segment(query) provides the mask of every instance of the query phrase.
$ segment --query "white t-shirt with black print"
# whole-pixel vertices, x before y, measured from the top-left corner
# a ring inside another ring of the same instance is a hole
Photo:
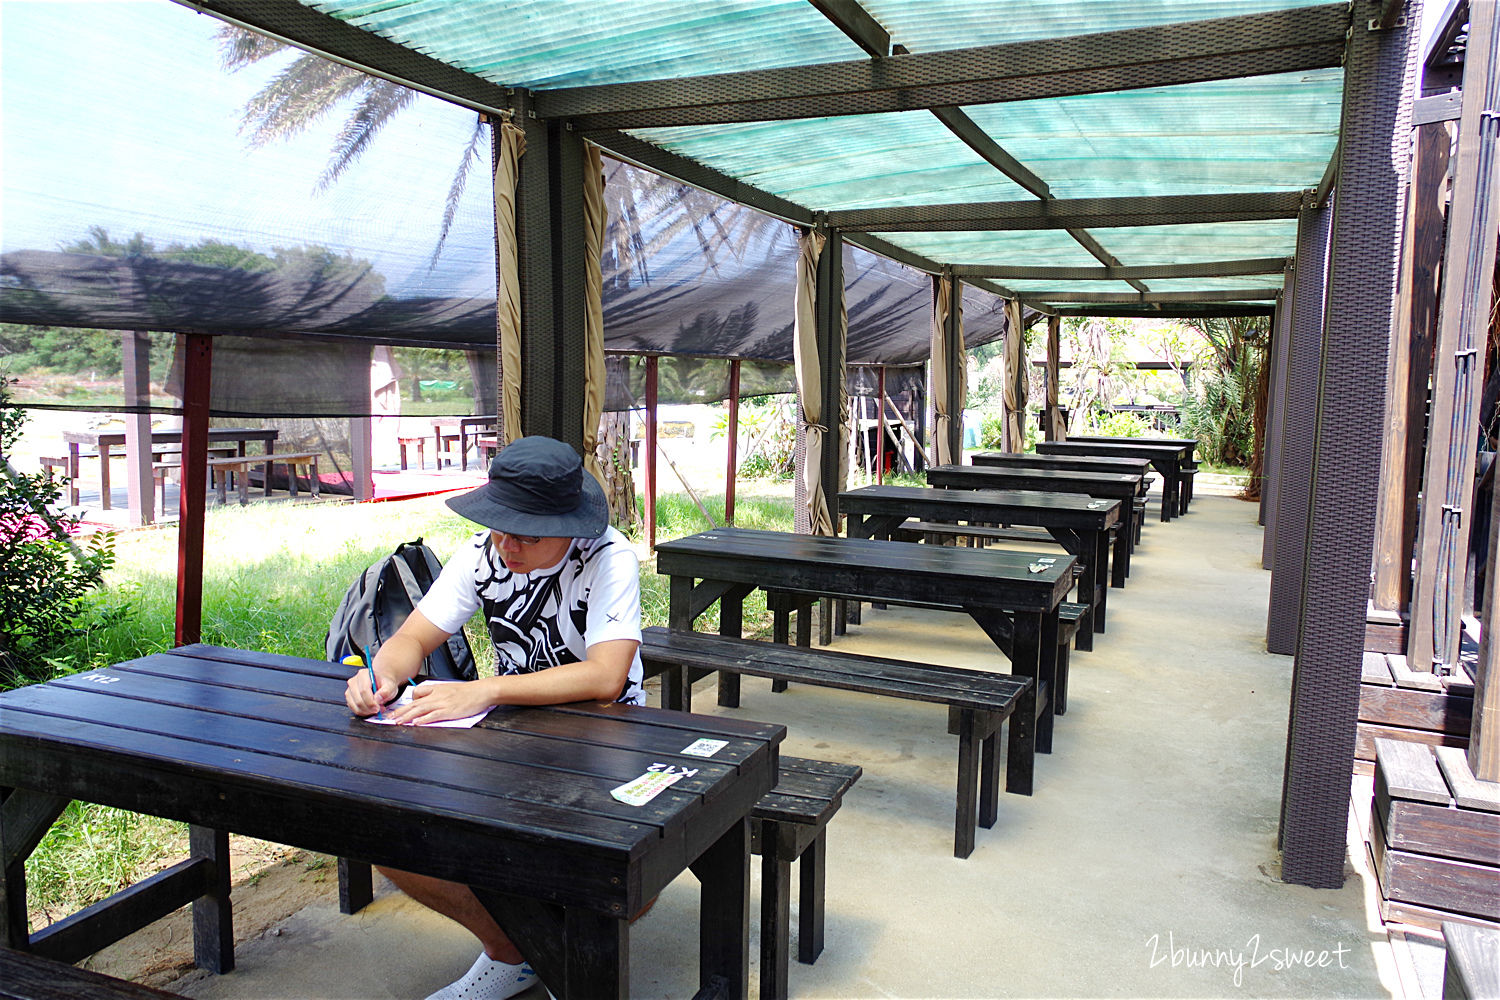
[[[443,631],[456,633],[481,606],[502,675],[530,672],[585,659],[588,645],[616,639],[640,640],[639,561],[626,539],[612,526],[599,539],[574,539],[561,562],[526,574],[509,571],[492,543],[489,530],[478,532],[453,555],[418,606],[426,618]],[[627,681],[617,701],[644,705],[642,662],[637,651]]]

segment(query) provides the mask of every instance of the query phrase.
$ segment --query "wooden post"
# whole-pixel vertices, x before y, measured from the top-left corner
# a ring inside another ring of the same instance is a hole
[[[1061,317],[1055,314],[1047,316],[1046,364],[1045,369],[1046,391],[1044,427],[1045,440],[1050,441],[1060,440],[1066,437],[1066,429],[1061,417],[1060,396],[1060,333]]]
[[[155,488],[152,473],[153,448],[150,413],[144,409],[149,403],[149,337],[145,331],[122,332],[122,347],[124,398],[125,405],[143,407],[125,418],[125,450],[127,465],[128,520],[131,525],[153,524],[155,509]]]
[[[201,631],[208,446],[212,355],[212,337],[200,334],[190,334],[185,337],[185,372],[183,380],[183,420],[180,476],[175,644],[179,646],[200,641]]]
[[[644,503],[648,549],[654,551],[656,536],[657,431],[658,358],[655,354],[646,357],[646,375],[645,460]]]
[[[353,499],[357,501],[366,501],[374,499],[373,467],[373,418],[368,416],[350,418],[351,491]]]
[[[1500,149],[1493,110],[1500,99],[1500,41],[1496,29],[1496,3],[1471,4],[1468,42],[1465,50],[1464,88],[1447,237],[1443,257],[1440,320],[1435,358],[1420,530],[1407,651],[1408,662],[1414,670],[1433,670],[1436,664],[1455,665],[1458,661],[1471,508],[1485,339],[1489,319],[1497,235],[1495,198],[1500,195]]]
[[[727,430],[728,444],[725,502],[725,525],[733,525],[737,461],[737,446],[739,407],[740,373],[741,360],[737,358],[730,361],[728,426]]]
[[[1450,147],[1448,125],[1435,121],[1415,128],[1415,149],[1406,211],[1407,221],[1398,298],[1392,324],[1380,503],[1371,601],[1376,608],[1395,612],[1406,608],[1411,597],[1411,571],[1425,440],[1423,434],[1437,314],[1437,280],[1443,247],[1445,183]]]
[[[883,484],[883,474],[885,465],[884,457],[886,438],[886,424],[885,420],[886,400],[886,366],[880,365],[877,371],[877,440],[876,478],[877,484]]]

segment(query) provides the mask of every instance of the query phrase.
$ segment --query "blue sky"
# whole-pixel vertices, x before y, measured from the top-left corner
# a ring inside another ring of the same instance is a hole
[[[237,130],[244,102],[270,77],[271,67],[255,66],[232,74],[220,68],[215,34],[221,22],[165,0],[94,2],[2,0],[0,15],[0,248],[54,250],[86,235],[90,226],[103,225],[116,240],[140,231],[159,245],[216,238],[266,252],[277,246],[322,245],[375,261],[391,293],[492,294],[494,277],[487,148],[470,181],[449,247],[434,273],[427,272],[448,186],[473,125],[474,114],[424,95],[382,131],[369,152],[326,193],[313,193],[340,119],[332,115],[301,136],[253,151]]]

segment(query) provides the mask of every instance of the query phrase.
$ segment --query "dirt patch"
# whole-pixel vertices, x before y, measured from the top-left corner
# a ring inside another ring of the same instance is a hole
[[[259,936],[311,903],[337,896],[337,863],[332,857],[233,835],[230,839],[234,936],[237,945]],[[161,988],[194,969],[191,909],[185,906],[85,960],[82,966],[114,977]],[[165,866],[183,859],[168,858]]]

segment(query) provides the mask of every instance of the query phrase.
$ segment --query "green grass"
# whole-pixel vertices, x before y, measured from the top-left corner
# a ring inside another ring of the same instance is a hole
[[[321,659],[328,622],[348,586],[363,571],[402,542],[422,538],[444,559],[471,534],[475,526],[451,513],[440,496],[385,503],[258,504],[211,508],[206,519],[202,642]],[[75,801],[26,862],[29,909],[51,919],[94,902],[160,868],[186,849],[186,825]],[[97,601],[113,620],[56,652],[61,672],[91,669],[168,650],[174,644],[177,532],[153,528],[119,535],[116,562]],[[764,492],[741,491],[736,500],[736,524],[743,527],[791,530],[793,516],[789,485]],[[706,530],[710,524],[687,495],[665,495],[658,501],[658,541]],[[643,625],[666,624],[668,587],[649,559],[641,564]],[[770,618],[761,594],[746,599],[745,630],[750,636],[770,632]],[[477,617],[466,629],[483,672],[493,671],[493,654]],[[723,524],[723,495],[704,499],[718,526]],[[700,629],[718,629],[717,603],[699,621]]]

